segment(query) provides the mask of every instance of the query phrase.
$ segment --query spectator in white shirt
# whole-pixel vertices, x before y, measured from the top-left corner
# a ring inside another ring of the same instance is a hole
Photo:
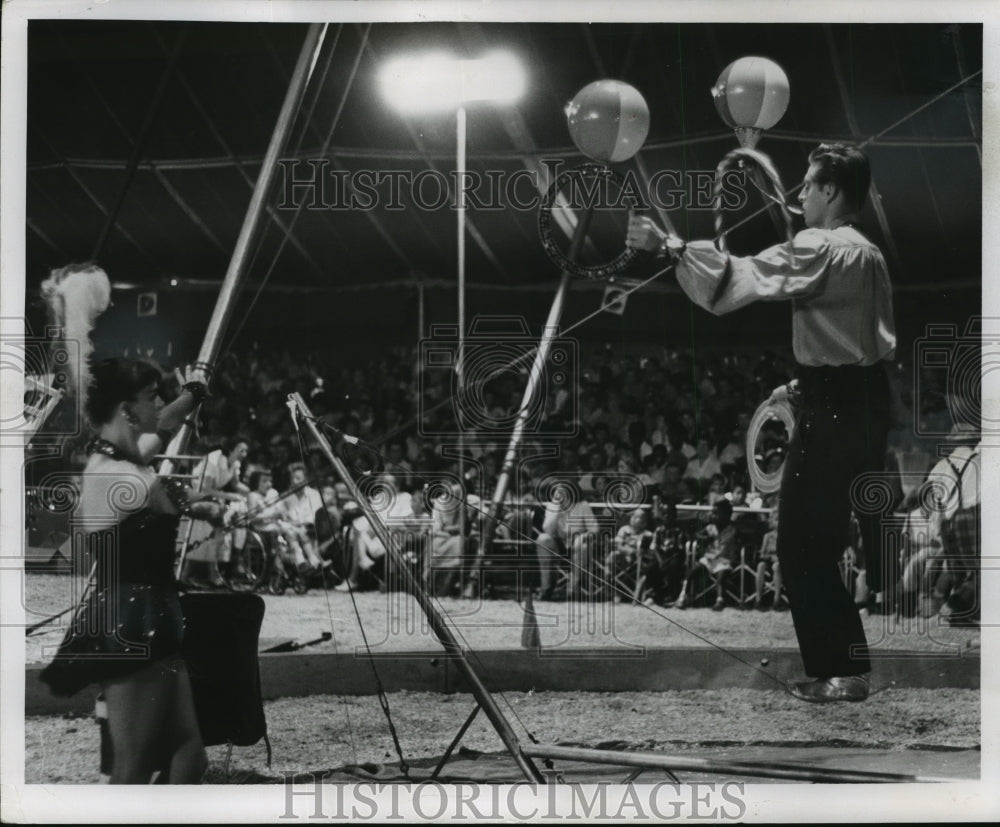
[[[322,567],[322,561],[316,550],[315,514],[322,506],[322,499],[318,491],[307,484],[307,476],[305,466],[300,463],[293,463],[288,467],[290,482],[290,491],[283,501],[283,518],[293,529],[305,557],[305,563],[298,566],[305,573]]]
[[[696,455],[689,460],[684,473],[684,477],[695,479],[701,488],[707,488],[713,476],[721,473],[721,466],[711,447],[707,437],[702,437],[697,440]]]

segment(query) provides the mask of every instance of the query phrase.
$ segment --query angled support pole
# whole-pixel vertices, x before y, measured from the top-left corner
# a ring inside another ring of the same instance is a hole
[[[469,683],[474,696],[527,781],[534,783],[545,783],[545,778],[522,748],[512,728],[479,676],[470,663],[466,653],[456,639],[448,623],[435,606],[429,594],[403,559],[397,540],[388,529],[384,520],[357,485],[343,461],[334,451],[328,439],[316,426],[314,418],[299,393],[289,394],[289,403],[295,408],[296,424],[300,421],[349,490],[351,497],[359,506],[386,550],[388,560],[402,576],[402,582],[418,603],[435,635]]]
[[[449,760],[451,755],[478,714],[481,708],[477,703],[468,717],[448,747],[431,774],[431,779],[437,778],[439,774]]]

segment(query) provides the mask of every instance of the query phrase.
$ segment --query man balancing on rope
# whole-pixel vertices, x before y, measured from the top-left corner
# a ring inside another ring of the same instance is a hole
[[[729,313],[758,300],[792,300],[793,352],[797,363],[797,382],[775,390],[771,399],[787,397],[791,386],[797,406],[795,427],[781,480],[777,550],[806,673],[814,680],[789,683],[790,693],[803,700],[820,703],[864,700],[869,694],[870,659],[862,623],[852,598],[842,583],[838,564],[847,540],[852,502],[852,484],[862,473],[882,471],[889,424],[889,387],[883,361],[893,358],[896,341],[889,276],[880,250],[855,228],[870,184],[869,160],[858,148],[842,144],[822,144],[813,151],[799,197],[807,229],[751,258],[721,253],[711,241],[684,241],[659,229],[649,218],[633,216],[628,226],[628,246],[674,257],[679,285],[695,303],[715,314]],[[882,577],[878,533],[868,532],[868,571],[877,579]]]

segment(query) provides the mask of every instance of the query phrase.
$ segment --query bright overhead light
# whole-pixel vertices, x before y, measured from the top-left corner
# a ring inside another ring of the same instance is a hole
[[[404,112],[436,111],[454,109],[463,104],[481,101],[510,104],[518,100],[525,90],[525,75],[519,61],[511,54],[497,51],[473,60],[457,59],[442,53],[402,56],[387,63],[379,75],[383,95],[394,108]]]

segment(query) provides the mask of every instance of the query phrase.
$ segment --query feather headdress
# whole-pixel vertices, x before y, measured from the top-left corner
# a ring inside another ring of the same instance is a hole
[[[41,284],[41,293],[48,306],[52,324],[59,329],[62,342],[76,342],[77,355],[70,350],[68,363],[71,379],[70,391],[77,395],[81,407],[85,404],[90,378],[90,358],[94,348],[90,336],[99,315],[106,310],[110,303],[111,287],[107,274],[99,267],[91,263],[73,264],[52,271],[49,278]]]

